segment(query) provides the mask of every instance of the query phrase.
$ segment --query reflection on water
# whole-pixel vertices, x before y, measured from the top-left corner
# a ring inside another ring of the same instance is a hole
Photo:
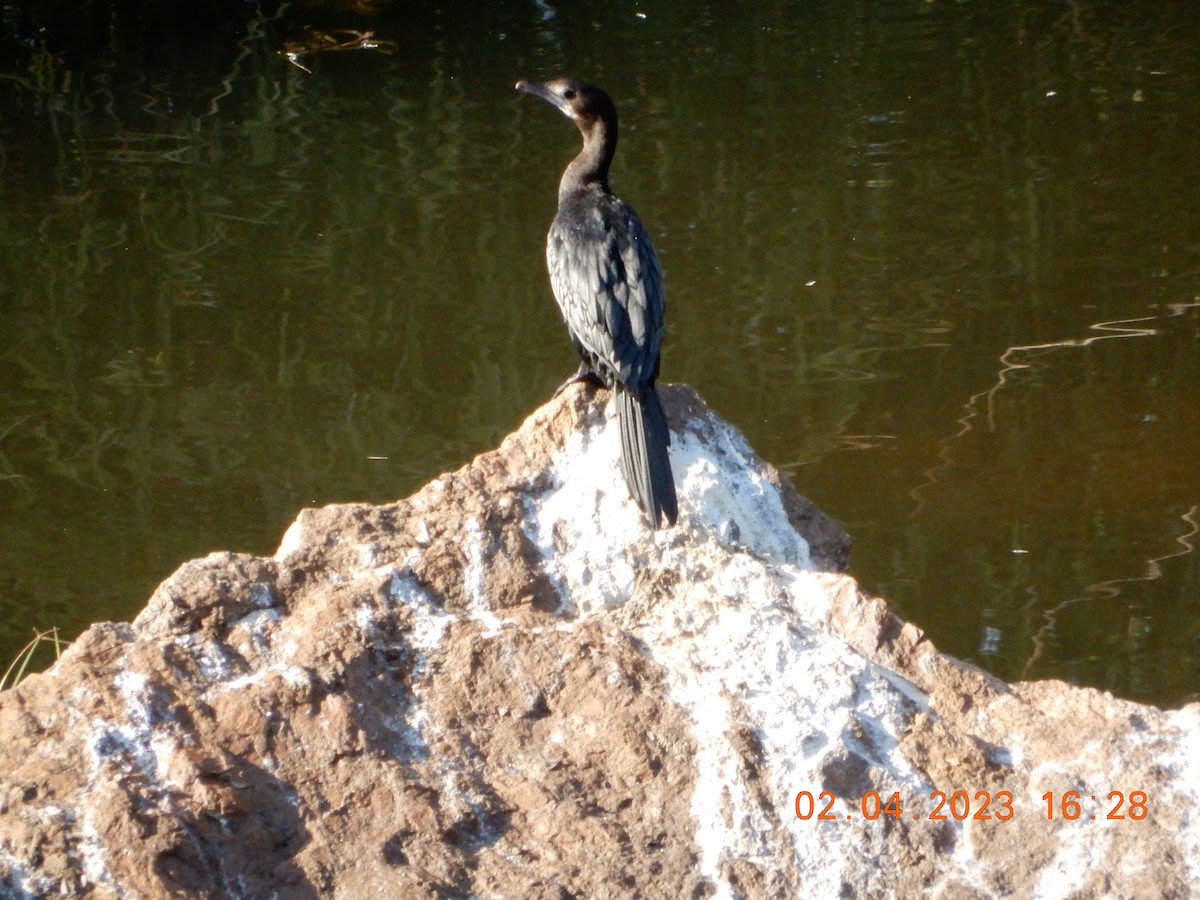
[[[152,587],[182,561],[219,548],[268,553],[301,505],[395,498],[498,441],[574,367],[543,268],[542,249],[560,171],[578,136],[511,92],[515,79],[578,72],[608,86],[624,116],[613,182],[647,220],[667,272],[669,330],[662,375],[692,384],[856,538],[851,569],[950,650],[1007,677],[1062,677],[1169,704],[1195,694],[1200,658],[1195,509],[1200,499],[1200,309],[1200,142],[1193,115],[1200,98],[1199,12],[1183,4],[781,3],[735,10],[713,2],[668,9],[513,3],[289,8],[228,2],[201,8],[111,0],[76,10],[3,4],[0,49],[0,659],[13,655],[36,627],[75,632],[94,619],[132,616]],[[381,45],[331,53],[321,35],[352,44],[368,31]]]
[[[1136,322],[1101,323],[1102,334],[1006,351],[998,359],[994,384],[969,398],[955,431],[936,441],[936,462],[924,470],[910,494],[909,528],[922,555],[908,555],[893,568],[896,575],[924,588],[969,577],[977,578],[991,598],[977,622],[977,652],[989,667],[1012,678],[1066,674],[1125,693],[1147,694],[1173,678],[1182,695],[1191,690],[1191,671],[1168,669],[1194,652],[1193,610],[1196,569],[1192,540],[1196,476],[1193,460],[1200,445],[1200,414],[1197,410],[1197,303],[1179,304]]]

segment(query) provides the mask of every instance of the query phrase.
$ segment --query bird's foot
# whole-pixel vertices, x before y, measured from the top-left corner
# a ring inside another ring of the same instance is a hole
[[[556,389],[553,396],[556,397],[573,384],[580,382],[586,382],[590,384],[594,387],[602,387],[604,382],[588,367],[586,363],[581,363],[579,369]]]

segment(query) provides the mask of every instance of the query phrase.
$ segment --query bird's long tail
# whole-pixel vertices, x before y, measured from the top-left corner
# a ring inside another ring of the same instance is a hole
[[[663,408],[654,384],[635,387],[618,386],[616,392],[622,448],[621,463],[624,477],[635,500],[656,528],[674,525],[677,518],[677,500],[668,452],[670,433]]]

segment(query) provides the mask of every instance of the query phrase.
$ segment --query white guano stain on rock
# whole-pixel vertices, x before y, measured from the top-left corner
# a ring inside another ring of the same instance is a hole
[[[635,571],[628,558],[625,538],[639,533],[643,529],[642,514],[630,497],[619,470],[616,429],[582,428],[569,435],[563,448],[552,457],[549,469],[552,484],[530,516],[527,531],[542,557],[544,569],[565,602],[564,613],[585,615],[605,609],[615,609],[628,600],[633,591]],[[604,523],[603,534],[596,534],[596,523]]]
[[[862,685],[844,666],[845,644],[817,632],[817,617],[824,606],[824,590],[803,570],[810,562],[807,544],[790,524],[776,488],[760,476],[743,441],[723,428],[707,446],[691,433],[673,435],[671,457],[680,493],[680,521],[675,530],[656,532],[631,544],[631,537],[647,533],[620,475],[614,425],[576,431],[553,460],[554,486],[533,516],[533,538],[559,591],[580,618],[615,610],[634,597],[637,569],[670,570],[692,583],[681,602],[643,609],[632,631],[667,674],[672,700],[689,712],[696,736],[698,776],[692,802],[703,874],[717,886],[719,898],[737,895],[721,868],[728,858],[752,859],[769,868],[776,848],[767,838],[776,822],[743,787],[742,764],[728,737],[740,720],[769,723],[764,749],[773,779],[772,794],[784,807],[821,758],[814,758],[805,774],[798,765],[801,746],[813,744],[813,721],[822,721],[832,731],[817,742],[832,748]],[[810,860],[803,857],[811,826],[790,817],[793,846],[813,874],[815,890],[837,892],[827,843]]]
[[[304,518],[302,514],[294,520],[284,533],[279,546],[274,555],[273,559],[281,563],[299,550],[305,542],[306,530]]]
[[[388,586],[388,596],[391,602],[405,605],[414,613],[414,619],[407,643],[397,648],[403,650],[410,647],[418,654],[413,666],[414,689],[405,720],[389,718],[388,722],[393,731],[399,734],[419,757],[428,757],[428,744],[424,731],[429,727],[429,717],[422,700],[420,684],[428,669],[429,658],[441,645],[450,626],[457,618],[440,607],[413,578],[410,570],[392,572]]]
[[[1170,714],[1169,721],[1172,727],[1179,729],[1182,738],[1177,746],[1164,754],[1164,765],[1168,766],[1174,776],[1174,781],[1184,787],[1189,794],[1183,801],[1174,803],[1174,812],[1180,821],[1177,829],[1182,833],[1200,833],[1200,704],[1193,704]],[[1190,875],[1190,884],[1200,885],[1200,852],[1186,856],[1185,863]]]
[[[771,561],[806,568],[811,565],[807,543],[789,522],[777,488],[765,479],[758,465],[753,464],[753,454],[740,435],[727,428],[719,428],[707,444],[691,431],[673,436],[671,456],[680,494],[690,499],[686,509],[689,529],[715,534],[721,543],[731,547],[751,548],[755,554]]]
[[[471,517],[465,522],[466,538],[466,548],[468,564],[464,576],[471,617],[484,627],[483,637],[493,637],[499,632],[505,621],[491,611],[487,590],[486,572],[490,562],[486,535],[478,519]]]

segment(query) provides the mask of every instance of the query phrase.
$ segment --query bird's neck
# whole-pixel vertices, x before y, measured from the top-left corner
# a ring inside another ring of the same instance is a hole
[[[617,123],[600,120],[594,123],[589,130],[583,133],[584,141],[583,148],[565,170],[559,188],[559,201],[581,191],[598,188],[608,190],[608,171],[615,152],[617,140]]]

